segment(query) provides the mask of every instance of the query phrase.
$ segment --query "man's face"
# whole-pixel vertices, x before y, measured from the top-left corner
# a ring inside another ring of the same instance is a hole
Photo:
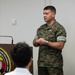
[[[55,17],[55,13],[53,11],[49,10],[45,10],[43,11],[44,17],[45,22],[49,22]]]

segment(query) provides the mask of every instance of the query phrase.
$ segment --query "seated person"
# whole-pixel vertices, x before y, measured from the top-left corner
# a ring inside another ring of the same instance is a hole
[[[14,63],[17,67],[14,69],[14,71],[9,72],[4,75],[32,75],[29,71],[29,69],[31,65],[32,61],[32,52],[28,44],[24,42],[20,42],[16,44],[11,51],[11,56]]]

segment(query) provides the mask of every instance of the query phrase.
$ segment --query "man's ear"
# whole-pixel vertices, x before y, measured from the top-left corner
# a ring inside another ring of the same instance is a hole
[[[29,64],[30,67],[32,63],[32,59],[31,57]]]
[[[54,18],[56,14],[53,12],[51,13],[53,13],[52,15]]]

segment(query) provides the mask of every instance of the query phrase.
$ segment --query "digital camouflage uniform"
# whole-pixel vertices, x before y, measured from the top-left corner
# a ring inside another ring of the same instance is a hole
[[[62,71],[63,62],[62,53],[61,55],[62,51],[63,50],[59,50],[51,47],[47,45],[40,45],[39,47],[39,51],[38,66],[39,68],[38,69],[39,73],[43,72],[42,73],[42,74],[43,75],[46,75],[43,73],[47,70],[48,70],[49,74],[46,74],[47,75],[63,75],[63,69]],[[42,25],[39,29],[38,27],[37,34],[37,38],[40,39],[38,38],[43,38],[48,41],[53,42],[62,41],[66,41],[66,32],[63,26],[61,25],[57,22],[57,21],[52,24],[54,25],[49,26],[46,24]],[[46,67],[46,70],[44,71],[44,70]],[[38,74],[40,75],[41,74]]]

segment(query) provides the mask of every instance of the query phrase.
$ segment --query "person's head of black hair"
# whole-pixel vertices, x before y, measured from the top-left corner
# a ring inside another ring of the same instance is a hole
[[[47,6],[42,10],[50,10],[53,11],[56,15],[56,8],[53,6]]]
[[[32,53],[31,49],[27,43],[24,42],[20,42],[16,44],[11,51],[11,56],[13,61],[17,67],[26,67],[30,61],[32,57]]]

